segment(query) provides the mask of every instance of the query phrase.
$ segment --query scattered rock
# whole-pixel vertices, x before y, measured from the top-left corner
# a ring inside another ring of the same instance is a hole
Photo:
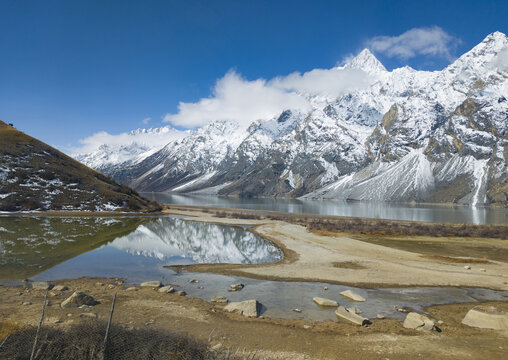
[[[158,288],[162,286],[161,282],[159,281],[148,281],[140,284],[141,287],[153,287]]]
[[[480,268],[479,271],[482,272],[486,272],[486,269],[482,268]]]
[[[336,301],[328,299],[318,297],[314,297],[313,300],[316,304],[320,306],[331,307],[337,307],[338,305],[338,303]]]
[[[508,330],[508,313],[499,311],[498,309],[492,306],[477,306],[468,311],[468,312],[462,321],[462,323],[468,326],[482,328],[494,329],[499,330]]]
[[[238,283],[239,284],[234,284],[230,285],[231,290],[234,291],[239,291],[243,289],[244,288],[244,284]]]
[[[256,300],[248,300],[240,302],[232,302],[225,306],[223,310],[230,312],[238,312],[244,316],[249,317],[258,317],[261,310],[262,305]]]
[[[68,313],[67,316],[67,317],[71,317],[74,315],[72,313]]]
[[[198,283],[199,281],[195,279],[191,279],[190,281],[189,279],[189,283]]]
[[[66,291],[70,289],[66,286],[62,285],[56,285],[58,286],[54,286],[52,290],[57,291]]]
[[[222,296],[216,296],[211,298],[211,302],[221,304],[227,304],[229,300],[226,297]]]
[[[377,314],[377,318],[380,319],[385,319],[385,316],[381,314]]]
[[[430,319],[426,316],[415,312],[409,312],[404,321],[403,326],[406,328],[426,331],[430,331],[435,329],[434,321]]]
[[[115,285],[111,284],[109,284],[108,287],[110,289],[114,289],[115,287]]]
[[[95,285],[99,287],[104,286],[104,283],[100,282],[96,282]]]
[[[337,310],[335,312],[336,316],[340,317],[353,323],[361,326],[366,325],[371,323],[368,319],[361,316],[350,311],[343,306],[339,306]]]
[[[350,307],[352,308],[347,308],[348,311],[351,312],[355,314],[361,314],[362,312],[359,308],[355,307]]]
[[[63,321],[59,319],[56,319],[52,322],[55,324],[59,324],[63,322]]]
[[[210,350],[214,351],[218,351],[224,346],[220,343],[218,343],[210,348],[212,349]]]
[[[172,293],[174,292],[174,288],[173,287],[168,285],[169,286],[164,286],[158,289],[159,292],[164,293]]]
[[[326,287],[322,288],[326,291],[327,289],[328,291],[328,287],[324,286]]]
[[[93,306],[98,304],[98,302],[91,296],[79,291],[76,291],[68,298],[61,303],[61,307],[63,308],[72,307],[78,307],[84,305],[89,306]]]
[[[30,302],[23,302],[22,305],[24,306],[28,306],[33,304]]]
[[[444,324],[444,321],[440,320],[439,320],[436,322],[440,325]]]
[[[305,329],[309,329],[312,327],[310,325],[306,325],[306,324],[302,327]]]
[[[130,287],[125,290],[127,291],[137,291],[139,290],[135,287]]]
[[[53,285],[46,281],[35,281],[33,282],[32,283],[32,287],[33,289],[42,290],[48,290],[52,289]]]
[[[404,307],[406,306],[402,307],[394,306],[393,307],[396,311],[405,313],[409,313],[413,311],[413,309],[409,307]]]
[[[180,291],[182,290],[178,291],[177,290],[176,295],[181,296],[185,296],[187,295],[185,291]]]
[[[350,299],[354,301],[361,302],[367,301],[366,300],[366,299],[360,295],[355,292],[351,290],[347,290],[340,292],[340,296],[341,295]]]
[[[49,295],[53,297],[59,296],[54,292],[49,292]]]
[[[122,281],[116,281],[115,284],[119,286],[123,285],[125,283]]]
[[[97,314],[96,313],[88,312],[86,313],[81,313],[80,312],[79,317],[84,318],[96,319],[97,318]]]
[[[303,311],[300,309],[296,308],[292,310],[295,312],[300,313]]]
[[[471,266],[467,265],[463,267],[467,270],[471,270]]]

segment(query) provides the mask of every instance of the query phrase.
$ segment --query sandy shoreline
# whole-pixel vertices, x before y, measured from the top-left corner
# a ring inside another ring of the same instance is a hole
[[[499,290],[508,290],[508,263],[491,260],[478,264],[473,258],[469,263],[467,258],[462,258],[463,262],[451,263],[434,259],[420,254],[357,240],[346,234],[342,236],[322,236],[308,231],[304,226],[266,219],[258,220],[221,218],[209,214],[196,207],[190,210],[167,209],[165,213],[193,216],[190,220],[229,225],[255,225],[252,231],[276,244],[284,252],[284,260],[273,264],[250,265],[207,264],[173,267],[175,269],[204,272],[212,272],[251,277],[270,280],[301,281],[315,281],[363,287],[449,286],[481,287]],[[508,241],[491,239],[493,246],[508,249]],[[444,243],[447,238],[440,238]]]

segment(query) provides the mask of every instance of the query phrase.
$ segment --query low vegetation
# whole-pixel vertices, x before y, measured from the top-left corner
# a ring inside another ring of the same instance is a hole
[[[302,225],[307,227],[310,231],[323,235],[337,235],[341,233],[355,233],[377,235],[406,236],[418,236],[480,238],[487,238],[508,239],[508,225],[485,225],[440,223],[427,223],[421,222],[363,218],[291,213],[283,213],[274,211],[207,208],[202,211],[212,214],[217,217],[226,218],[248,219],[257,220],[266,219],[283,221]],[[175,210],[189,211],[189,208],[174,206]]]
[[[1,121],[0,122],[0,211],[62,210],[77,210],[88,211],[109,210],[132,211],[157,211],[161,209],[159,204],[148,200],[140,196],[137,192],[90,168],[78,162],[65,154]]]
[[[236,357],[219,354],[210,350],[206,344],[188,335],[153,329],[134,329],[112,324],[105,348],[103,344],[107,325],[103,322],[90,321],[69,327],[66,331],[52,327],[43,327],[40,332],[38,344],[35,354],[38,360],[62,360],[72,359],[76,360],[103,359],[138,360],[136,359],[171,360],[223,359],[227,358],[232,360]],[[4,359],[29,360],[31,354],[37,329],[36,327],[28,327],[13,332],[5,339],[0,339],[0,357]]]

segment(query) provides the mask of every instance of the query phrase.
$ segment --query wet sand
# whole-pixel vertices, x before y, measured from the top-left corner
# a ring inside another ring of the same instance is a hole
[[[251,231],[275,243],[284,252],[284,259],[274,264],[250,265],[206,264],[172,267],[172,269],[205,272],[212,272],[272,280],[316,281],[361,287],[449,286],[480,287],[501,290],[508,290],[508,263],[494,260],[490,260],[478,263],[478,259],[463,257],[454,262],[440,256],[435,257],[375,244],[355,239],[353,234],[342,234],[338,236],[320,235],[309,231],[305,226],[267,219],[258,220],[222,218],[214,216],[197,208],[184,210],[168,209],[165,213],[170,213],[191,216],[193,221],[201,221],[232,225],[254,225]],[[508,249],[508,241],[497,239],[478,239],[472,238],[467,240],[470,247],[476,242],[482,247],[487,243],[493,248]],[[453,241],[457,239],[429,238],[441,242]]]

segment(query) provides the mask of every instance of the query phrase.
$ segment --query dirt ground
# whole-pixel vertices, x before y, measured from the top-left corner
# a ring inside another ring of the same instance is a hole
[[[113,279],[82,279],[54,282],[70,287],[68,291],[49,291],[50,304],[46,309],[45,325],[65,327],[80,321],[94,321],[79,317],[81,313],[90,312],[97,314],[98,318],[104,320],[108,318],[114,293],[118,294],[113,322],[138,328],[151,327],[189,333],[213,346],[219,343],[225,347],[249,353],[257,351],[258,359],[384,359],[433,358],[447,359],[466,358],[474,359],[503,358],[508,346],[508,332],[471,328],[460,323],[466,312],[476,304],[444,305],[427,309],[433,318],[443,321],[441,333],[426,333],[403,328],[399,321],[391,319],[373,320],[371,325],[363,327],[349,324],[340,320],[323,322],[293,321],[267,318],[247,319],[240,315],[227,313],[200,299],[160,293],[151,288],[141,288],[137,291],[127,291]],[[6,329],[30,324],[35,326],[39,321],[45,291],[12,287],[0,287],[0,319],[0,335],[5,335]],[[76,290],[83,291],[102,303],[90,309],[61,308],[60,303]],[[508,310],[508,302],[492,303],[500,309]]]
[[[422,332],[404,328],[399,321],[392,319],[374,319],[369,326],[357,326],[341,320],[318,322],[264,318],[246,318],[238,314],[227,313],[200,299],[172,294],[164,294],[149,288],[140,288],[136,291],[127,291],[119,279],[93,279],[84,278],[54,282],[70,287],[68,291],[49,291],[49,305],[46,309],[45,324],[63,328],[82,321],[94,321],[80,315],[89,312],[96,314],[100,320],[107,320],[114,294],[118,295],[113,322],[139,328],[150,327],[188,333],[203,341],[248,354],[256,353],[256,359],[410,359],[418,358],[438,359],[488,359],[505,358],[508,346],[508,332],[474,328],[460,324],[467,311],[480,303],[432,306],[427,309],[431,318],[442,321],[439,326],[443,332]],[[193,211],[167,211],[174,213],[193,216],[192,220],[205,221],[234,225],[245,224],[254,226],[253,231],[277,244],[284,251],[284,259],[276,264],[243,266],[225,265],[202,265],[186,268],[193,271],[220,272],[269,279],[319,281],[373,287],[423,285],[476,286],[497,289],[508,289],[508,263],[489,258],[467,258],[454,256],[461,253],[441,253],[438,246],[436,252],[421,252],[407,244],[392,246],[388,240],[382,244],[351,234],[323,234],[308,231],[304,226],[279,221],[218,218],[197,209]],[[27,325],[36,325],[40,318],[45,291],[0,285],[0,342],[12,330]],[[60,303],[78,289],[94,297],[101,303],[89,309],[61,308]],[[506,249],[506,242],[498,239],[479,239],[477,245],[491,249]],[[487,302],[501,310],[508,311],[508,302]],[[428,238],[428,242],[443,243],[449,239]],[[467,239],[467,246],[474,246],[475,239]],[[457,245],[461,249],[460,239],[452,239]]]

